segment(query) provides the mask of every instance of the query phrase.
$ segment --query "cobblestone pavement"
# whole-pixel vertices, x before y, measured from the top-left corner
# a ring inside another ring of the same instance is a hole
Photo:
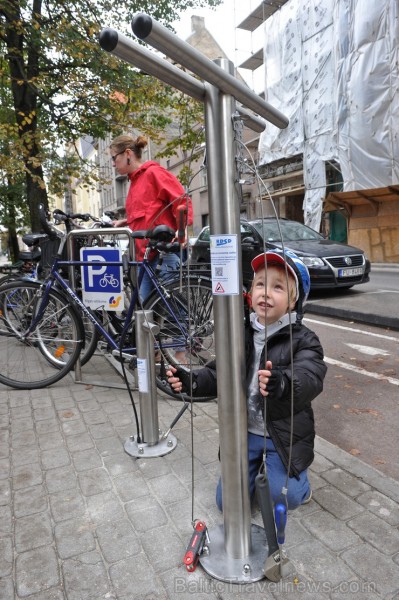
[[[192,532],[191,517],[205,520],[211,530],[224,522],[214,503],[215,488],[219,474],[218,449],[218,418],[216,402],[194,405],[193,417],[187,410],[173,431],[178,443],[172,452],[162,457],[135,459],[124,451],[125,440],[136,433],[132,408],[126,389],[92,386],[89,382],[100,378],[110,384],[121,380],[102,358],[94,358],[83,370],[84,384],[75,384],[71,376],[46,390],[18,391],[0,387],[0,600],[28,598],[32,600],[88,600],[219,599],[290,600],[399,599],[399,484],[347,453],[319,438],[310,475],[314,493],[312,502],[289,514],[285,546],[290,560],[285,577],[277,584],[264,579],[258,582],[236,585],[211,578],[200,566],[189,574],[181,562]],[[181,407],[178,401],[159,396],[159,428],[166,430]],[[259,512],[253,509],[253,523],[261,524]]]

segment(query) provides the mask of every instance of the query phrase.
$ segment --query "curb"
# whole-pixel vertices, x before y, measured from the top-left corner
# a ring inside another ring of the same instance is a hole
[[[351,454],[328,441],[316,435],[315,442],[315,452],[322,456],[344,470],[349,472],[366,483],[373,487],[381,493],[396,502],[399,502],[399,482],[383,473],[374,467],[364,462],[359,458]]]
[[[395,330],[399,330],[399,318],[394,316],[381,315],[377,314],[364,313],[317,304],[307,301],[305,315],[308,313],[329,316],[340,319],[362,323]]]
[[[393,272],[399,271],[399,263],[371,263],[371,273],[373,270],[390,271],[395,271]]]

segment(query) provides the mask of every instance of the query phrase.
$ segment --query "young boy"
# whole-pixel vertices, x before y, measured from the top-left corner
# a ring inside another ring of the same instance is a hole
[[[255,257],[252,262],[254,277],[250,293],[251,306],[253,310],[245,327],[245,343],[247,378],[249,486],[251,498],[255,490],[255,478],[262,466],[266,435],[266,467],[272,499],[275,503],[286,485],[291,441],[291,415],[293,412],[293,431],[287,499],[289,509],[294,509],[310,500],[312,494],[306,470],[313,461],[315,429],[311,401],[321,393],[327,368],[323,359],[323,350],[316,334],[302,324],[302,310],[310,289],[309,273],[303,262],[290,250],[275,249]],[[192,395],[216,395],[216,364],[214,360],[201,369],[192,373]],[[176,393],[190,390],[190,375],[185,371],[171,367],[168,373],[168,381]],[[220,479],[215,493],[217,505],[222,511],[222,490]]]

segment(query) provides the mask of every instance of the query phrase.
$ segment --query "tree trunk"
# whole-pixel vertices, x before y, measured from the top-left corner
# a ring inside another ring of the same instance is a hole
[[[35,169],[30,168],[26,170],[26,184],[27,200],[29,208],[31,227],[32,232],[40,232],[41,228],[38,208],[40,203],[44,205],[47,209],[48,205],[48,198],[46,188],[41,186],[39,182],[43,181],[43,170],[41,166],[34,168]]]
[[[10,255],[10,259],[12,263],[16,262],[18,260],[19,250],[18,238],[16,228],[13,226],[9,226],[8,229],[8,248]]]
[[[40,44],[37,36],[25,37],[24,30],[16,24],[22,21],[19,3],[8,3],[5,13],[6,19],[6,42],[9,53],[7,57],[9,65],[16,120],[18,127],[18,134],[21,141],[26,182],[27,199],[29,210],[32,231],[40,231],[40,223],[38,213],[38,206],[41,202],[47,207],[48,201],[46,188],[43,177],[39,137],[37,133],[37,110],[38,94],[36,86],[32,83],[39,74],[39,56]],[[36,18],[41,14],[41,0],[34,0],[32,11]]]

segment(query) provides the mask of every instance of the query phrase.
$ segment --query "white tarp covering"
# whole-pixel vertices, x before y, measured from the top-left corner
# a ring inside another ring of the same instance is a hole
[[[290,124],[285,131],[268,124],[261,137],[259,147],[261,164],[303,153],[305,192],[304,209],[305,223],[319,229],[322,201],[325,196],[325,161],[336,160],[340,165],[344,181],[344,190],[365,189],[399,183],[399,48],[399,4],[397,0],[291,0],[265,22],[265,77],[266,99],[290,118]]]

